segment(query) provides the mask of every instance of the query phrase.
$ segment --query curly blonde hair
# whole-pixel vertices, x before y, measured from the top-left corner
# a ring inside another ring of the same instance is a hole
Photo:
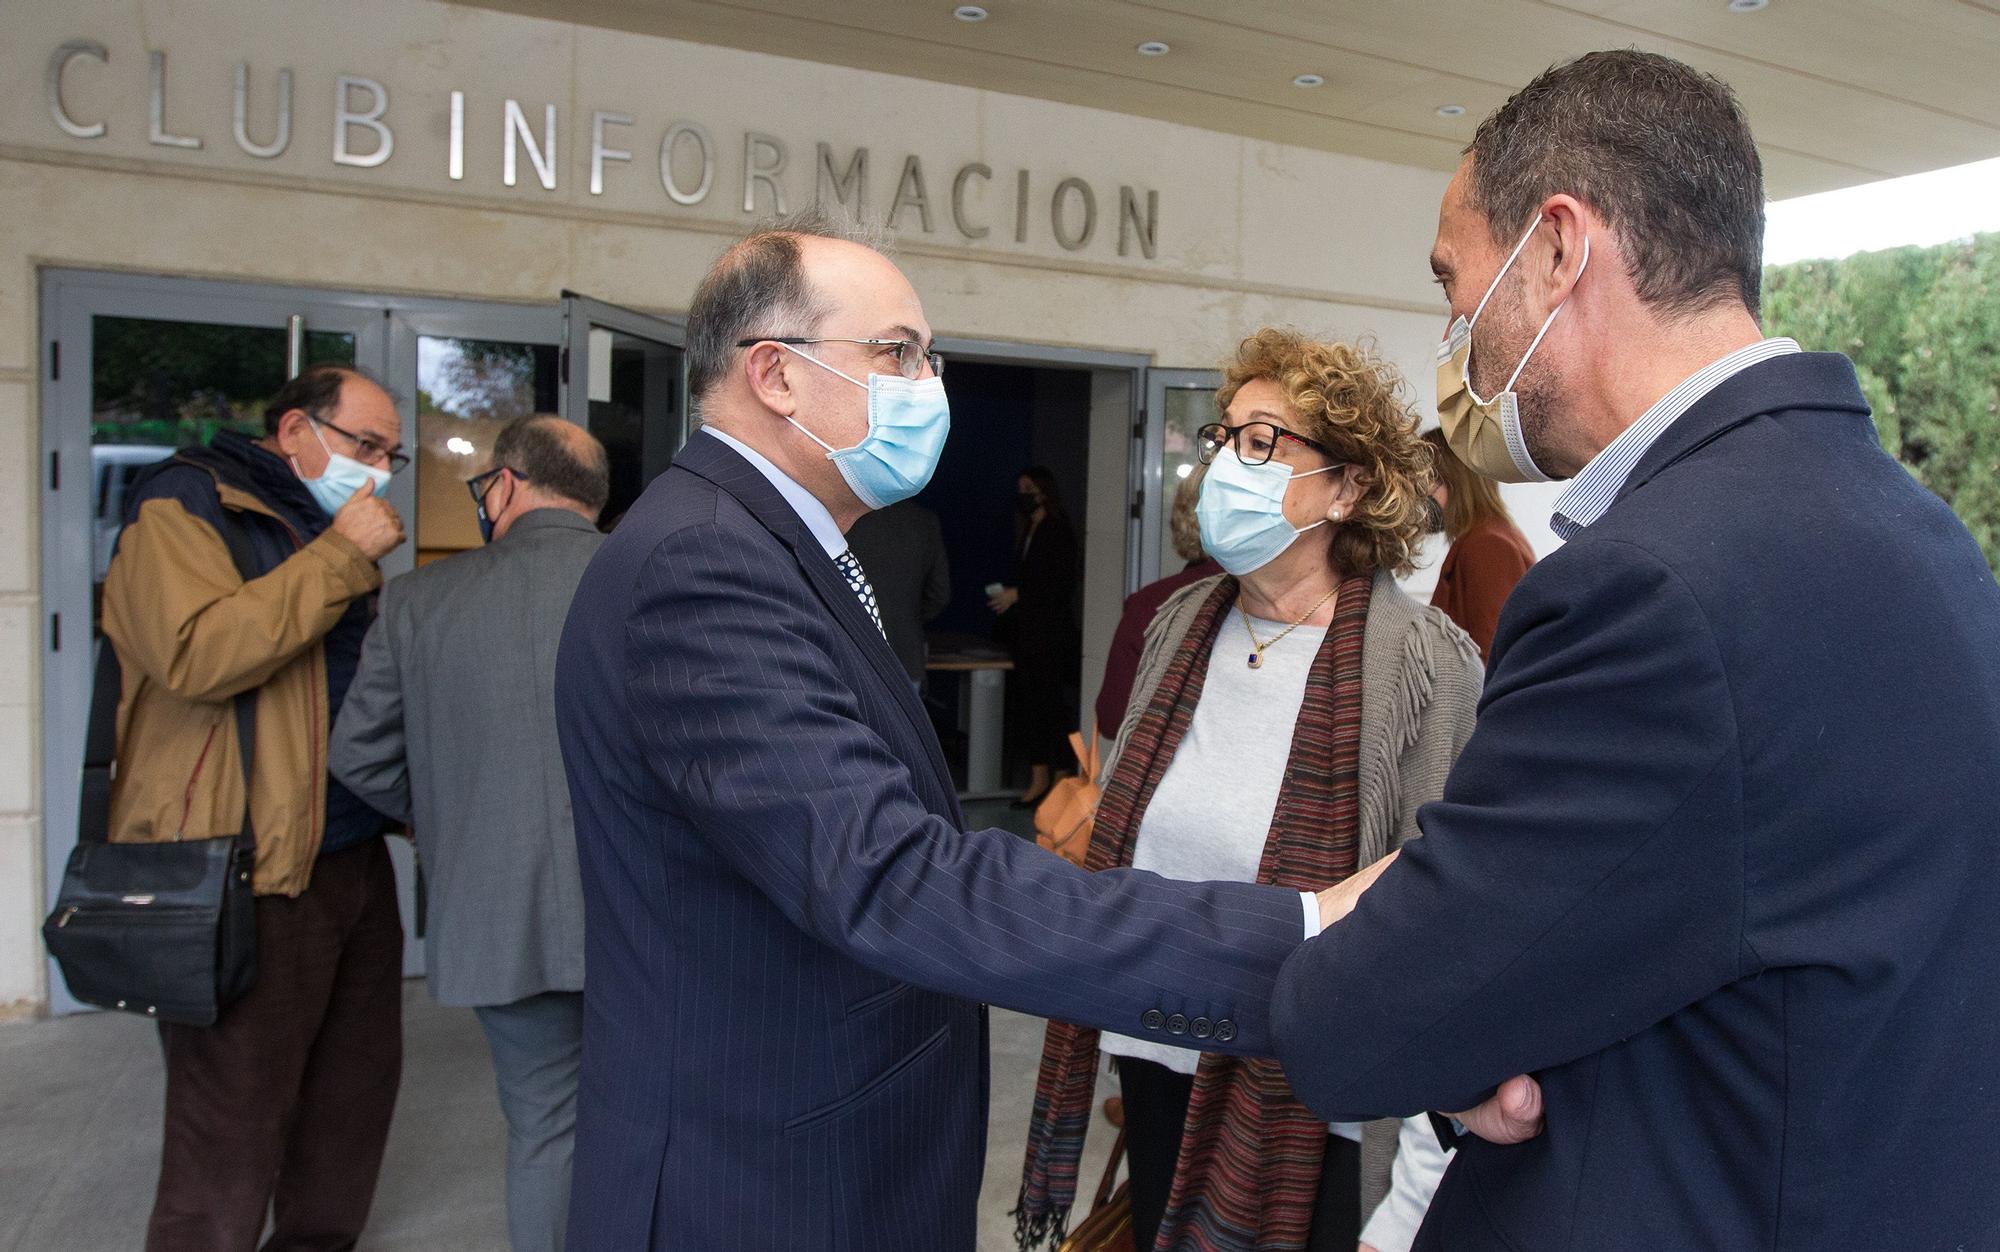
[[[1290,329],[1267,327],[1244,339],[1225,368],[1225,381],[1216,396],[1218,413],[1224,413],[1243,384],[1262,379],[1275,383],[1284,391],[1297,432],[1331,449],[1340,460],[1360,466],[1363,493],[1352,512],[1336,526],[1330,550],[1332,565],[1343,574],[1387,570],[1401,577],[1411,573],[1426,523],[1426,504],[1436,478],[1431,450],[1418,435],[1419,420],[1403,399],[1404,379],[1371,345],[1316,341]]]

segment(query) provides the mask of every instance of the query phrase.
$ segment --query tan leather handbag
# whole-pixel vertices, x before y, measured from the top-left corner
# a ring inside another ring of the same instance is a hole
[[[1096,780],[1099,764],[1097,738],[1093,727],[1087,742],[1083,733],[1071,732],[1069,739],[1078,761],[1078,774],[1057,780],[1036,808],[1034,818],[1038,844],[1081,867],[1088,849],[1100,793]]]
[[[1116,1176],[1124,1155],[1125,1131],[1123,1127],[1122,1102],[1115,1099],[1106,1101],[1106,1113],[1120,1127],[1089,1215],[1059,1246],[1058,1252],[1136,1252],[1128,1182],[1116,1182]]]

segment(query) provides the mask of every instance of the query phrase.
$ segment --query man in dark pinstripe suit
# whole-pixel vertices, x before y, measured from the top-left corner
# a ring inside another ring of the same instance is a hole
[[[586,1024],[570,1243],[582,1251],[889,1248],[972,1249],[988,1100],[986,1003],[1225,1052],[1267,1052],[1269,1003],[1278,967],[1318,922],[1312,896],[1253,884],[1177,884],[1131,870],[1089,875],[1005,831],[967,831],[928,719],[867,605],[865,579],[845,577],[845,530],[866,508],[828,449],[855,449],[870,432],[871,375],[931,376],[930,332],[914,290],[886,258],[821,223],[795,221],[730,248],[697,292],[688,327],[691,389],[706,425],[623,519],[583,577],[562,641],[556,694],[587,904]]]

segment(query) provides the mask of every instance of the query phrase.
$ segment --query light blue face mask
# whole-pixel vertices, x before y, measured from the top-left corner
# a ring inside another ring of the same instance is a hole
[[[928,484],[936,467],[951,426],[948,401],[941,378],[910,379],[897,375],[872,374],[862,382],[789,345],[778,345],[868,391],[868,431],[861,442],[848,449],[835,449],[793,418],[786,419],[826,451],[857,498],[870,509],[879,509],[914,496]]]
[[[392,475],[387,471],[375,468],[349,457],[333,453],[319,432],[317,423],[308,418],[308,424],[328,455],[327,465],[318,478],[307,478],[300,474],[301,480],[316,502],[329,517],[337,513],[365,483],[372,481],[378,494],[388,485]],[[296,458],[291,459],[295,473],[300,473]]]
[[[1325,524],[1325,518],[1304,528],[1292,527],[1282,511],[1288,486],[1293,480],[1341,469],[1340,463],[1301,473],[1276,460],[1257,465],[1246,465],[1232,448],[1225,448],[1208,466],[1200,490],[1196,512],[1203,549],[1229,573],[1240,577],[1264,566],[1285,551],[1304,532]]]

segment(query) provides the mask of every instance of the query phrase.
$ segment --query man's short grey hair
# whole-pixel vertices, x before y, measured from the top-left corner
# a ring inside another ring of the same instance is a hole
[[[609,470],[607,453],[598,439],[554,414],[536,414],[511,420],[496,437],[490,464],[511,469],[543,493],[571,501],[597,517],[609,499]]]
[[[829,309],[824,295],[814,289],[804,269],[802,238],[844,239],[883,252],[880,232],[817,207],[769,221],[724,252],[701,282],[688,315],[686,345],[690,395],[696,403],[726,375],[743,339],[754,337],[805,337],[816,333]]]
[[[1590,205],[1618,235],[1637,295],[1649,305],[1669,315],[1699,312],[1724,301],[1740,301],[1754,315],[1759,309],[1764,223],[1762,164],[1742,109],[1726,83],[1665,56],[1630,49],[1594,52],[1543,72],[1480,124],[1470,146],[1472,201],[1486,217],[1490,235],[1501,246],[1512,247],[1547,196],[1565,192]]]

